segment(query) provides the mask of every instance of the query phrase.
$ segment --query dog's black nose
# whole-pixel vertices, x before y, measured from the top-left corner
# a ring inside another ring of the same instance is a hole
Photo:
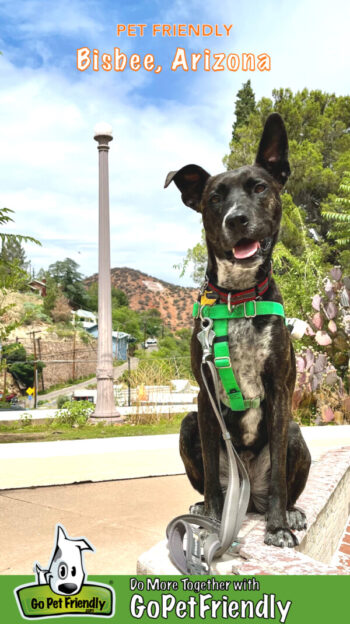
[[[66,594],[71,594],[76,591],[78,587],[76,584],[70,583],[63,583],[58,586],[59,591]]]
[[[245,213],[236,211],[231,214],[228,214],[226,218],[224,218],[224,225],[229,228],[231,229],[235,229],[238,227],[247,227],[249,223],[249,219]]]

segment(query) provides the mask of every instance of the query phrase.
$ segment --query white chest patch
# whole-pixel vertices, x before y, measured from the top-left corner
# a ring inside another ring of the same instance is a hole
[[[263,330],[259,332],[254,328],[252,320],[243,318],[230,320],[228,329],[230,357],[234,374],[244,399],[252,399],[257,397],[264,398],[264,389],[261,376],[264,368],[265,362],[270,353],[271,333],[272,328],[270,324]],[[262,417],[262,411],[260,407],[250,409],[246,412],[241,421],[243,441],[246,446],[253,444],[257,436],[257,431],[259,423]],[[220,382],[221,390],[220,395],[222,402],[228,405],[228,397]]]
[[[259,257],[251,267],[242,269],[242,266],[236,263],[233,263],[228,260],[216,258],[217,268],[217,283],[222,287],[231,290],[237,289],[240,290],[244,290],[253,287],[256,283],[256,275],[262,261]]]

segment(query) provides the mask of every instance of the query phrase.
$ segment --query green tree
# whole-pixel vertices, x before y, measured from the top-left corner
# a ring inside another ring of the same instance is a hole
[[[48,269],[49,274],[55,282],[58,285],[72,307],[76,309],[85,307],[88,299],[85,288],[82,281],[83,277],[81,273],[78,270],[79,266],[74,260],[67,258],[63,261],[58,261],[50,265]]]
[[[254,162],[263,124],[271,112],[281,113],[285,122],[289,138],[292,175],[289,179],[287,188],[295,203],[304,209],[307,222],[315,227],[324,239],[327,228],[319,206],[329,193],[335,193],[345,166],[349,168],[350,150],[350,134],[346,131],[350,126],[350,96],[340,97],[317,90],[309,91],[305,89],[294,94],[290,89],[274,89],[271,98],[262,98],[256,105],[255,111],[251,112],[245,124],[238,126],[230,146],[231,152],[223,159],[227,169],[234,169],[245,164]]]
[[[150,308],[140,313],[140,322],[143,330],[144,338],[148,337],[152,337],[159,336],[162,326],[162,318],[158,309]]]
[[[350,270],[350,254],[349,250],[350,240],[350,172],[345,170],[340,184],[337,196],[333,195],[329,196],[326,202],[322,203],[322,215],[329,224],[328,238],[336,244],[334,262],[340,262],[344,269]]]
[[[31,242],[41,246],[41,243],[33,237],[15,234],[0,232],[0,238],[3,242],[14,241],[18,241],[19,243],[26,242]],[[10,214],[14,214],[14,211],[5,207],[0,209],[0,226],[8,224],[10,222],[14,222]]]
[[[235,141],[239,140],[239,137],[237,133],[238,128],[242,127],[246,124],[250,116],[255,110],[256,105],[255,100],[255,95],[251,86],[251,82],[252,81],[248,80],[237,93],[237,98],[235,104],[235,121],[232,128],[232,140]]]
[[[16,238],[8,238],[2,240],[1,250],[0,255],[0,261],[10,265],[12,262],[17,261],[19,266],[24,270],[28,272],[28,262],[26,258],[25,252],[20,241]]]
[[[21,343],[11,343],[13,344],[4,345],[2,351],[2,358],[6,359],[8,370],[19,383],[27,388],[33,386],[34,382],[34,359],[32,355],[28,355],[24,347]],[[40,374],[44,367],[44,363],[39,361],[37,363],[37,369]]]
[[[191,268],[191,276],[194,282],[199,285],[203,282],[204,279],[207,261],[207,252],[205,240],[205,236],[204,229],[202,229],[201,236],[201,241],[192,248],[188,249],[185,258],[181,264],[175,266],[181,270],[181,277],[183,276],[188,268]]]
[[[93,312],[97,312],[98,310],[98,281],[95,281],[88,287],[87,292],[87,297],[86,308],[91,311]]]
[[[138,356],[147,360],[158,361],[165,366],[168,372],[168,379],[175,378],[182,378],[193,379],[193,375],[191,369],[190,350],[190,346],[192,330],[184,328],[173,333],[169,333],[158,340],[158,350],[152,351],[151,358],[146,352],[138,352]]]
[[[46,279],[46,295],[43,299],[43,309],[46,315],[50,316],[53,309],[55,307],[56,301],[60,293],[57,287],[57,283],[55,281],[48,272],[45,272],[42,279]]]
[[[124,291],[113,286],[112,285],[111,294],[112,304],[112,308],[117,307],[128,307],[129,305],[129,301],[127,296],[125,292]]]
[[[140,315],[139,313],[127,307],[119,307],[112,310],[112,324],[113,330],[126,332],[135,338],[137,342],[143,341],[143,330],[141,326]]]
[[[321,285],[325,272],[329,268],[325,261],[328,253],[328,246],[324,243],[317,243],[310,235],[309,228],[305,225],[303,210],[296,206],[288,193],[283,193],[282,198],[283,213],[279,241],[275,248],[273,256],[273,269],[283,296],[286,314],[291,317],[305,317],[311,310],[311,301],[310,292],[317,292]]]
[[[30,277],[27,271],[28,265],[22,245],[23,242],[32,242],[40,245],[39,241],[31,237],[6,233],[0,232],[1,247],[0,256],[0,287],[3,293],[8,290],[22,290],[26,288]],[[14,212],[7,208],[2,208],[0,211],[0,227],[14,221],[10,215]]]
[[[6,305],[4,300],[8,291],[15,291],[24,289],[27,284],[29,276],[21,265],[21,259],[15,258],[11,261],[0,254],[0,341],[5,340],[9,334],[19,323],[4,321],[4,316],[14,304]],[[10,249],[12,243],[30,242],[40,245],[42,244],[32,237],[8,233],[0,232],[0,239],[2,244],[2,248]],[[11,214],[15,213],[10,209],[5,207],[0,209],[0,226],[13,222]]]
[[[111,292],[111,299],[112,309],[119,307],[129,307],[129,301],[127,296],[125,292],[113,286],[112,285]],[[96,281],[91,284],[87,290],[87,301],[86,305],[87,309],[97,312],[98,310],[98,281]]]

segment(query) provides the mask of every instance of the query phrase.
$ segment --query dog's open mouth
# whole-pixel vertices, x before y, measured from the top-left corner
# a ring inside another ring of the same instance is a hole
[[[253,256],[257,253],[261,246],[259,241],[255,241],[247,239],[241,239],[235,246],[232,251],[235,258],[239,260],[249,258]]]
[[[264,252],[268,251],[271,246],[272,242],[272,238],[266,238],[261,241],[251,239],[243,238],[238,241],[235,245],[232,250],[225,253],[228,258],[239,260],[244,260],[252,258],[257,255],[260,250],[264,253]]]

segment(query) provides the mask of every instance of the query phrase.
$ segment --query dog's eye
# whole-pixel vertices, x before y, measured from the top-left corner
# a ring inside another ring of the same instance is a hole
[[[67,576],[68,572],[68,567],[66,563],[62,562],[61,562],[58,568],[58,575],[60,579],[64,579]]]
[[[71,573],[73,577],[76,575],[76,568],[74,565],[71,570]]]
[[[261,183],[259,183],[255,186],[254,191],[254,192],[258,194],[261,193],[267,188],[265,184]]]
[[[219,203],[221,199],[220,195],[216,194],[213,194],[210,198],[210,203],[215,204]]]

